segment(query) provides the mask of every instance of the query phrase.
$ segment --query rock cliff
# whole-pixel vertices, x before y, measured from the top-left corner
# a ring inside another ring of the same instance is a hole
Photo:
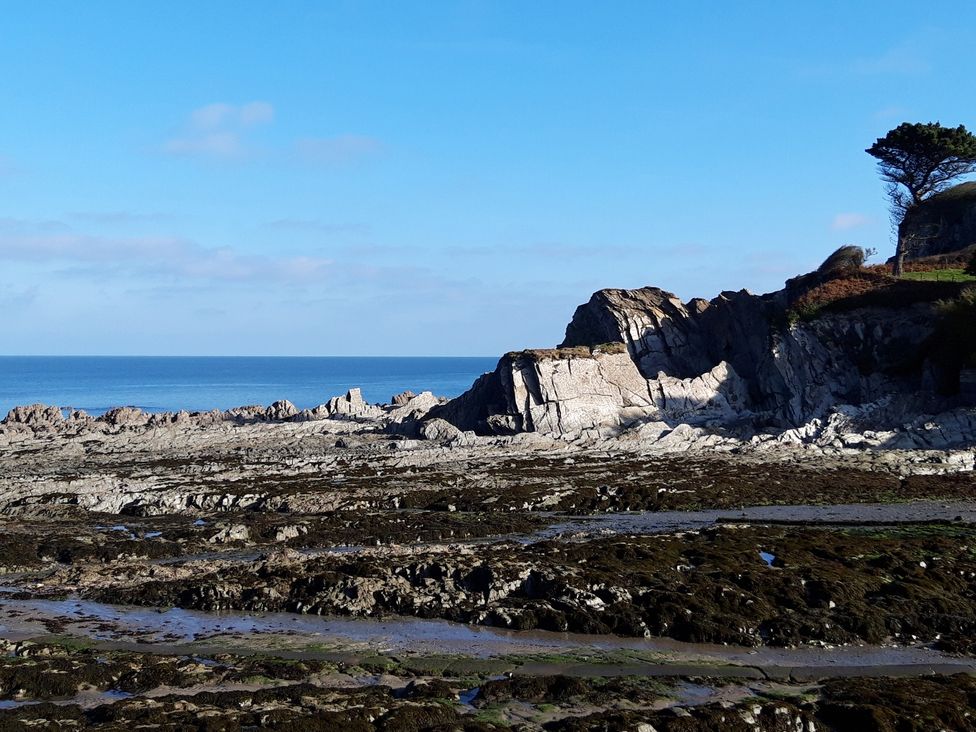
[[[524,431],[567,436],[601,433],[648,422],[787,431],[826,417],[842,405],[866,405],[894,396],[913,397],[916,410],[918,394],[935,410],[953,407],[953,401],[935,393],[937,370],[929,357],[939,318],[935,302],[852,302],[851,308],[827,310],[806,321],[788,318],[789,306],[802,282],[802,277],[782,291],[759,297],[746,291],[725,292],[711,301],[698,299],[684,303],[670,292],[650,287],[633,290],[602,289],[577,308],[560,346],[555,350],[509,353],[501,359],[495,371],[481,377],[467,393],[429,413],[461,428],[485,434],[507,434]]]
[[[931,197],[909,211],[900,228],[900,235],[910,240],[912,244],[907,259],[918,259],[937,256],[964,257],[964,253],[976,247],[976,182],[966,182]]]
[[[495,371],[481,377],[467,393],[428,413],[431,418],[444,418],[461,429],[490,434],[510,434],[526,432],[560,435],[582,434],[603,428],[614,428],[650,418],[695,423],[733,419],[748,411],[746,385],[729,364],[722,362],[694,377],[682,378],[661,373],[658,378],[647,380],[622,343],[601,346],[566,348],[508,353],[501,359]]]

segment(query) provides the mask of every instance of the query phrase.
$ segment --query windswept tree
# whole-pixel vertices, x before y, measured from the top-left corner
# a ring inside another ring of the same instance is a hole
[[[908,212],[928,197],[943,190],[959,177],[976,172],[976,137],[961,125],[955,128],[944,127],[938,123],[903,123],[875,142],[866,152],[878,160],[878,170],[885,183],[891,206],[892,223],[898,234],[894,271],[895,275],[901,274],[904,257],[913,244],[902,232],[902,224]]]
[[[817,270],[818,274],[834,277],[841,276],[857,272],[862,268],[869,253],[861,247],[854,245],[844,245],[833,252],[820,266]]]

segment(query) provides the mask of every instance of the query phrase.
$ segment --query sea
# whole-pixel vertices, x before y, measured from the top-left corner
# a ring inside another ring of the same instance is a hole
[[[465,392],[479,375],[494,369],[498,357],[202,357],[0,356],[0,420],[13,406],[39,403],[82,410],[97,416],[117,406],[134,406],[148,412],[203,411],[255,404],[266,405],[285,398],[300,408],[312,408],[354,387],[360,387],[365,401],[387,403],[395,393],[429,390],[438,396],[453,397]]]

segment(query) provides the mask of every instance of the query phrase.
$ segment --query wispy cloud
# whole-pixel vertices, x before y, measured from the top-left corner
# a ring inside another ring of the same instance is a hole
[[[306,164],[329,167],[346,165],[378,155],[385,148],[379,139],[366,135],[349,133],[330,136],[304,136],[289,142],[259,148],[255,142],[256,129],[274,122],[276,113],[272,104],[261,100],[239,105],[217,102],[200,107],[192,111],[180,130],[162,145],[163,151],[172,156],[223,161],[239,161],[255,157],[258,152],[279,160],[291,160]]]
[[[70,272],[81,276],[136,275],[150,277],[164,277],[200,281],[301,283],[317,280],[329,273],[332,261],[321,257],[305,256],[278,257],[241,252],[229,247],[209,248],[185,239],[164,237],[127,237],[117,238],[82,235],[73,233],[24,235],[0,233],[0,261],[20,262],[68,266]]]
[[[281,218],[265,222],[261,226],[266,229],[285,232],[307,232],[327,234],[364,234],[370,232],[370,227],[362,223],[331,223],[322,221],[318,219],[290,218]]]
[[[511,257],[515,256],[545,259],[556,258],[561,260],[596,259],[608,257],[623,258],[638,256],[650,256],[672,258],[680,258],[704,255],[709,248],[696,243],[682,243],[670,245],[654,245],[640,246],[624,244],[608,244],[596,245],[570,244],[553,241],[551,242],[537,242],[520,245],[492,245],[458,246],[449,247],[447,251],[453,256],[476,258],[498,256]]]
[[[8,284],[4,285],[0,285],[0,308],[5,312],[16,311],[24,309],[34,303],[38,296],[38,287],[34,285],[24,288],[16,288]]]
[[[274,117],[274,109],[271,103],[256,101],[239,106],[223,103],[214,103],[198,108],[191,113],[191,127],[197,130],[211,130],[229,127],[247,128],[260,124],[270,123]]]
[[[65,218],[84,223],[118,225],[119,224],[133,224],[154,223],[174,218],[172,214],[157,212],[138,212],[119,210],[117,211],[78,211],[65,214]]]
[[[342,165],[374,156],[383,151],[383,145],[379,140],[370,136],[354,134],[344,134],[330,137],[307,137],[297,140],[294,145],[294,154],[299,161],[311,164],[330,166]]]
[[[887,74],[904,75],[917,75],[929,72],[932,67],[931,63],[925,58],[911,45],[901,45],[874,56],[859,58],[850,63],[850,71],[862,75],[883,75]]]
[[[171,155],[209,158],[226,160],[244,157],[251,151],[248,138],[249,131],[258,126],[268,124],[274,120],[274,108],[269,102],[255,101],[240,105],[221,103],[212,103],[194,110],[180,133],[166,142],[163,147],[164,151]]]
[[[846,212],[842,213],[838,213],[833,219],[831,223],[831,229],[837,231],[846,231],[864,226],[873,222],[871,217],[860,213],[852,212]]]
[[[503,256],[507,257],[522,256],[541,258],[581,259],[611,256],[627,256],[639,252],[639,248],[620,245],[605,245],[599,246],[564,244],[556,242],[536,242],[523,245],[496,245],[454,246],[447,249],[452,256],[478,258],[485,257]]]
[[[890,105],[877,110],[873,116],[875,120],[883,121],[887,121],[900,118],[902,119],[910,117],[910,111],[905,107],[894,105]]]
[[[842,77],[861,76],[865,77],[886,76],[919,76],[931,72],[933,67],[928,55],[923,52],[924,39],[913,39],[874,54],[850,58],[824,61],[819,60],[803,66],[799,70],[802,75],[813,77]]]

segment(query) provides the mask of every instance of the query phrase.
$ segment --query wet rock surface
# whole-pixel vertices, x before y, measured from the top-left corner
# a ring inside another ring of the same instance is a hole
[[[519,546],[509,544],[430,550],[388,551],[304,558],[271,556],[255,562],[223,566],[208,572],[200,567],[192,579],[162,580],[130,571],[123,582],[107,580],[105,590],[88,590],[84,596],[97,601],[184,607],[199,610],[283,611],[314,614],[370,616],[392,614],[470,622],[516,629],[669,637],[684,641],[742,645],[824,643],[937,642],[951,648],[976,636],[976,531],[968,527],[922,526],[893,529],[836,530],[774,527],[719,527],[698,532],[642,538],[632,537],[571,542],[548,541]],[[90,581],[87,573],[65,572],[61,586]]]
[[[156,655],[23,643],[0,662],[0,729],[96,729],[237,730],[246,729],[375,730],[690,730],[800,732],[974,729],[976,680],[964,675],[906,679],[856,677],[796,683],[695,676],[584,678],[559,675],[497,677],[485,672],[429,674],[390,659],[325,662],[241,657],[226,654],[213,657]]]

